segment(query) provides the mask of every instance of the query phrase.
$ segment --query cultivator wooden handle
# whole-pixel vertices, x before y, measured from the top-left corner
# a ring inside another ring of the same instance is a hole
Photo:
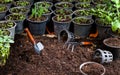
[[[33,37],[28,28],[25,28],[25,31],[30,39],[30,40],[32,44],[36,44],[36,43]]]
[[[80,44],[85,46],[89,45],[93,45],[93,43],[91,42],[82,41],[84,42],[80,42]]]

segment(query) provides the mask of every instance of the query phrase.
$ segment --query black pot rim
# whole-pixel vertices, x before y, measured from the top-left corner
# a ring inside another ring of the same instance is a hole
[[[21,20],[10,20],[13,21],[17,22],[20,21],[24,21],[26,19],[26,15],[25,15],[21,13],[18,13],[25,16],[25,19]],[[11,16],[9,15],[19,14],[17,13],[13,13],[8,15],[7,16],[6,14],[5,19],[8,20],[7,17]]]
[[[47,18],[45,15],[46,19],[42,21],[33,21],[28,18],[26,20],[33,23],[40,23],[44,22],[48,20],[48,16]]]
[[[92,18],[88,18],[83,16],[81,17],[74,17],[72,20],[73,23],[79,25],[90,25],[94,23],[94,20]],[[81,18],[90,19],[91,21],[92,22],[88,24],[84,24],[82,23],[83,24],[77,23],[73,20],[77,18]]]
[[[28,11],[24,12],[20,12],[22,13],[26,13],[30,11],[30,9],[23,6],[16,6],[18,7],[13,7],[9,9],[10,14],[11,13],[15,13],[11,11],[12,9],[19,8],[24,8]]]
[[[1,12],[0,13],[4,13],[8,11],[9,10],[8,7],[2,4],[0,6],[5,6],[6,8],[6,10]]]
[[[65,10],[69,11],[70,10],[72,13],[67,16],[71,15],[72,17],[73,13],[73,10],[72,9],[62,9]],[[59,15],[55,13],[57,12],[56,11],[60,9],[57,9],[52,12],[56,15]]]
[[[0,21],[0,23],[9,22],[13,22],[14,24],[14,26],[10,28],[7,29],[11,29],[15,27],[16,27],[17,23],[16,25],[16,22],[8,20],[3,20],[5,21]]]
[[[35,2],[34,5],[45,2],[52,4],[51,5],[49,8],[53,7],[53,3],[52,2],[44,1],[38,1],[40,2]]]
[[[105,45],[112,48],[120,49],[120,47],[113,46],[106,44],[106,41],[110,41],[108,40],[112,38],[110,37],[111,38],[107,38],[103,40],[104,45]],[[113,39],[114,39],[114,38],[113,37]]]
[[[64,22],[60,22],[55,20],[55,17],[57,16],[53,16],[52,19],[53,22],[62,23],[70,23],[72,21],[72,17],[70,21]],[[68,16],[67,14],[66,16]]]
[[[105,26],[101,24],[98,24],[97,21],[98,20],[100,19],[98,18],[96,19],[95,20],[95,24],[98,26],[102,27],[111,28],[111,25],[105,25]]]
[[[62,7],[58,7],[57,4],[67,3],[73,6],[69,7],[68,8],[68,9],[71,8],[75,7],[74,6],[72,3],[68,2],[59,2],[54,5],[56,8],[62,9],[60,8]],[[67,8],[66,7],[66,9],[67,9]]]

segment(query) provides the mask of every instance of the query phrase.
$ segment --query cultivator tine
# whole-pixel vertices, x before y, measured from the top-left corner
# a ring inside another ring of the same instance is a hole
[[[67,46],[67,50],[71,49],[72,53],[73,51],[75,47],[75,46],[79,44],[78,42],[68,42],[64,45],[64,49],[66,45]]]

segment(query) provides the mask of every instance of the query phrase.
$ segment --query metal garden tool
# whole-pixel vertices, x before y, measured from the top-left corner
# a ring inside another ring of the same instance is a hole
[[[75,46],[79,45],[84,46],[93,45],[93,43],[91,42],[86,41],[80,42],[72,41],[68,41],[70,42],[65,43],[63,47],[67,46],[67,50],[68,49],[72,48],[72,53],[73,51],[75,47]]]
[[[35,52],[38,54],[40,54],[41,50],[45,47],[44,46],[41,42],[36,43],[36,42],[30,32],[28,28],[25,29],[25,30],[31,42],[34,46]]]

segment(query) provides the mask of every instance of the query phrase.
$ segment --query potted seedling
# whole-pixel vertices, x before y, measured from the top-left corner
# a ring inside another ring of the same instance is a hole
[[[13,5],[17,7],[17,6],[21,6],[29,8],[31,7],[31,3],[29,1],[25,0],[17,0],[19,1],[15,1],[14,0]]]
[[[33,4],[39,6],[40,6],[51,9],[53,5],[53,3],[52,2],[44,1],[40,1],[35,3]]]
[[[67,2],[73,2],[75,0],[58,0],[56,1]]]
[[[4,66],[6,64],[6,60],[7,60],[10,54],[10,43],[14,43],[14,42],[9,35],[6,35],[8,32],[5,31],[0,29],[0,66]]]
[[[87,37],[89,35],[93,22],[94,22],[93,19],[88,18],[84,17],[74,17],[72,21],[74,25],[74,32],[75,36],[77,36],[83,38]]]
[[[26,15],[29,13],[30,9],[29,8],[18,6],[20,7],[13,7],[9,9],[9,12],[12,13],[22,13]]]
[[[115,14],[111,16],[114,16],[110,18],[112,18],[112,22],[111,23],[112,27],[111,27],[113,34],[114,32],[113,36],[117,35],[115,36],[120,37],[120,19],[119,21],[120,15],[120,11],[119,13],[120,6],[119,8],[120,1],[114,0],[111,1],[115,4],[112,5],[116,8],[114,9],[118,12],[112,13]],[[110,14],[112,14],[111,12]]]
[[[72,9],[73,8],[73,4],[69,2],[59,2],[55,4],[56,9],[64,9],[62,8],[67,9]]]
[[[45,32],[46,27],[46,23],[48,19],[48,17],[44,16],[43,15],[45,11],[45,9],[46,9],[48,8],[44,8],[41,6],[36,5],[34,6],[36,7],[32,8],[32,12],[28,17],[27,19],[29,28],[31,33],[34,35],[43,35]]]
[[[16,23],[13,21],[0,21],[0,29],[7,30],[10,32],[10,35],[13,40],[14,40],[15,31]]]
[[[3,5],[0,5],[0,20],[4,19],[5,16],[7,11],[8,11],[8,10],[7,6]]]
[[[107,30],[111,28],[112,17],[113,18],[114,18],[113,15],[115,14],[110,14],[111,12],[112,11],[114,11],[110,8],[112,7],[108,8],[107,5],[98,5],[96,8],[92,9],[91,9],[93,14],[95,18],[95,24],[97,25],[97,29],[99,34],[98,37],[103,38],[103,39],[107,37],[109,37],[106,33]],[[110,11],[108,10],[112,10]]]
[[[105,4],[111,0],[92,0],[92,3],[97,4]]]
[[[85,9],[81,9],[83,10],[76,10],[72,13],[77,17],[78,16],[82,16],[90,18],[92,18],[92,13],[90,9],[89,10]]]
[[[68,15],[72,16],[73,12],[71,9],[56,9],[54,12],[55,15]]]
[[[83,2],[81,3],[79,2],[75,4],[75,8],[78,9],[89,9],[93,7],[91,5],[90,2]]]
[[[15,29],[15,33],[18,34],[22,33],[24,29],[23,23],[26,18],[26,15],[25,14],[17,13],[12,13],[14,14],[10,14],[4,17],[6,18],[4,19],[8,20],[15,21],[17,25]]]
[[[72,18],[71,16],[65,15],[57,15],[53,17],[52,16],[52,20],[54,24],[54,31],[57,36],[62,29],[66,29],[69,30],[70,25]]]
[[[14,0],[0,0],[0,4],[8,5],[6,6],[9,8],[10,8],[12,4],[12,1]]]
[[[75,0],[75,2],[91,2],[91,0]]]

